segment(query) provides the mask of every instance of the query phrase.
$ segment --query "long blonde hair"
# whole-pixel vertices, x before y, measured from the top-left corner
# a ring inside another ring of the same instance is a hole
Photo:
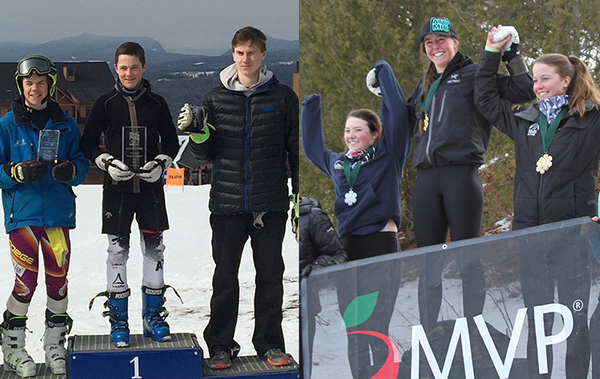
[[[600,105],[600,92],[586,64],[577,57],[573,55],[569,56],[557,53],[548,53],[537,58],[534,64],[541,63],[554,67],[556,71],[561,78],[570,77],[571,81],[567,89],[567,93],[570,97],[570,109],[576,111],[582,116],[585,114],[586,108],[585,101],[589,100],[594,104],[597,109]]]

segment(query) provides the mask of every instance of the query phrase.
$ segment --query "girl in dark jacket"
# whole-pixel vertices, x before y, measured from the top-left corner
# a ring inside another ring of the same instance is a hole
[[[594,216],[596,212],[595,186],[600,156],[600,94],[586,65],[578,57],[559,54],[544,54],[535,61],[532,70],[537,103],[524,110],[513,111],[510,103],[500,98],[496,81],[500,55],[498,51],[505,41],[493,42],[493,32],[489,32],[485,50],[481,53],[480,68],[476,78],[475,100],[480,112],[499,129],[514,141],[516,156],[516,170],[514,182],[514,213],[513,230],[584,216]],[[589,366],[590,343],[587,316],[590,286],[589,259],[589,244],[582,238],[578,240],[570,239],[563,244],[542,249],[529,249],[527,245],[520,248],[521,279],[524,302],[528,308],[529,334],[527,350],[529,369],[529,378],[550,377],[552,353],[548,348],[550,370],[539,369],[534,333],[533,306],[554,303],[555,282],[558,288],[559,302],[570,309],[573,315],[573,330],[567,341],[566,378],[586,378]],[[547,335],[551,334],[553,319],[546,316],[544,323]]]
[[[441,17],[432,17],[423,24],[419,39],[421,50],[430,62],[425,74],[419,81],[408,101],[411,124],[415,126],[416,145],[412,163],[418,171],[413,191],[413,217],[416,242],[419,247],[447,243],[449,231],[453,241],[481,236],[484,196],[478,169],[483,163],[491,132],[491,125],[476,108],[473,99],[474,81],[478,66],[467,56],[458,51],[457,33],[449,19]],[[442,274],[445,254],[441,252],[423,256],[421,262],[421,275],[419,285],[419,302],[420,320],[427,332],[436,326],[442,301]],[[486,287],[485,278],[478,254],[456,256],[463,282],[463,314],[470,319],[481,313],[484,305]],[[503,75],[495,78],[499,91],[515,104],[533,100],[532,82],[526,66],[518,54],[518,45],[514,44],[504,55],[511,76]]]

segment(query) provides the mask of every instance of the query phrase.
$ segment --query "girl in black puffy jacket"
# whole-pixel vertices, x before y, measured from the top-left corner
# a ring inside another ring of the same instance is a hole
[[[514,141],[516,157],[516,170],[514,182],[514,213],[513,230],[596,214],[595,186],[600,156],[600,94],[586,65],[578,57],[559,54],[544,54],[535,61],[532,70],[537,103],[527,108],[514,111],[508,102],[500,98],[495,83],[500,56],[499,51],[505,41],[493,42],[493,33],[489,32],[485,50],[481,53],[480,66],[476,79],[475,100],[480,112],[500,130]],[[566,379],[587,378],[590,358],[590,340],[587,319],[590,285],[589,260],[589,245],[584,238],[566,238],[563,243],[543,249],[533,249],[525,243],[520,248],[521,281],[524,303],[528,307],[529,333],[527,352],[530,378],[550,377],[552,364],[548,373],[539,373],[533,314],[533,306],[554,303],[555,286],[558,287],[559,303],[569,308],[573,316],[573,330],[567,340],[566,365]],[[546,335],[552,334],[553,318],[547,316],[544,320]],[[550,360],[553,351],[549,347]]]

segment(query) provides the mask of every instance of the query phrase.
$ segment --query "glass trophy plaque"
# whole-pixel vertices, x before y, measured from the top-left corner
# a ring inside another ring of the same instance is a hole
[[[56,163],[58,160],[58,153],[60,134],[60,130],[40,130],[39,135],[37,158],[42,161]]]
[[[147,143],[147,128],[144,126],[122,126],[122,158],[124,163],[129,167],[132,172],[139,172],[146,162],[147,156],[146,157]]]

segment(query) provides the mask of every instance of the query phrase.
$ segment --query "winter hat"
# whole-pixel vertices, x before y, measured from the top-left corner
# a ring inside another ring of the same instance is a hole
[[[457,33],[449,19],[445,17],[432,17],[424,23],[421,28],[421,32],[419,37],[417,39],[418,44],[424,41],[425,36],[431,34],[435,34],[447,36],[451,36],[457,39]]]

